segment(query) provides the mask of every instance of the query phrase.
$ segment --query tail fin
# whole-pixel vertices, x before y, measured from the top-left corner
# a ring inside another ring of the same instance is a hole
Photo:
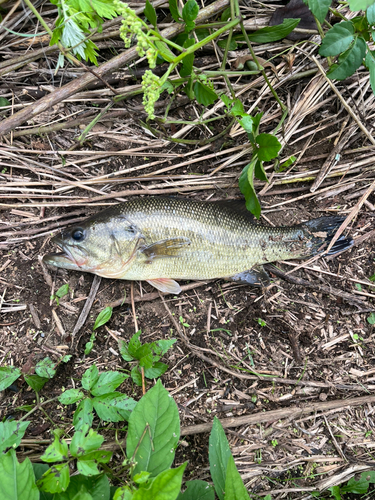
[[[322,217],[300,224],[304,231],[310,239],[311,243],[311,251],[310,255],[315,255],[325,251],[337,230],[341,225],[345,219],[345,217],[337,216],[331,217]],[[353,239],[349,237],[341,236],[334,244],[327,255],[333,255],[348,249],[353,245]]]

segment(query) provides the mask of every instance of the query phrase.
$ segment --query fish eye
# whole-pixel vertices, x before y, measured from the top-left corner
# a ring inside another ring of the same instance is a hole
[[[77,228],[72,231],[71,235],[74,240],[78,242],[83,241],[85,237],[85,233],[83,229],[81,228]]]

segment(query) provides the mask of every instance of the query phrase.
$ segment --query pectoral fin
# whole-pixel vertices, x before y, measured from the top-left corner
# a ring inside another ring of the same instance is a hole
[[[148,284],[149,283],[159,290],[164,293],[177,294],[181,293],[181,288],[179,284],[175,281],[173,279],[165,278],[159,278],[157,279],[147,280]]]
[[[184,237],[174,238],[162,240],[156,242],[150,245],[141,248],[141,252],[151,261],[155,258],[166,257],[172,257],[178,255],[182,248],[189,246],[191,242],[188,238]]]
[[[251,269],[247,271],[242,272],[235,275],[230,278],[234,281],[237,281],[241,283],[248,284],[252,286],[262,287],[267,286],[270,282],[270,278],[268,274],[264,269],[262,265]]]

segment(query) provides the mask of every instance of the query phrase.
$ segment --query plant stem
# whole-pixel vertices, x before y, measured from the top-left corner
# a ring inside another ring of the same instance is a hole
[[[39,403],[31,410],[25,415],[18,420],[21,421],[22,421],[26,419],[32,414],[43,406],[56,400],[58,400],[59,395],[57,397],[47,400],[41,403]]]

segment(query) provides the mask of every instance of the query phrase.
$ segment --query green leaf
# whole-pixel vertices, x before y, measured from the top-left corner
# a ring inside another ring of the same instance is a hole
[[[326,34],[322,42],[321,46],[319,50],[319,54],[326,57],[338,55],[348,49],[352,43],[354,39],[354,29],[353,24],[349,21],[343,21],[333,26]]]
[[[190,481],[187,481],[186,484],[187,487],[184,493],[180,493],[177,500],[215,500],[215,495],[214,488],[206,482],[201,480],[194,480]]]
[[[239,186],[241,191],[245,198],[246,202],[246,206],[248,210],[252,213],[258,218],[260,217],[261,207],[256,194],[254,186],[254,172],[256,163],[258,160],[256,156],[249,164],[245,166],[240,176],[239,181]]]
[[[315,17],[317,18],[320,23],[324,22],[328,12],[330,5],[331,7],[332,0],[308,0],[308,4],[309,8]]]
[[[182,64],[181,68],[179,72],[181,77],[187,77],[191,75],[192,73],[194,59],[195,55],[193,51],[192,53],[185,56],[182,60]],[[184,43],[183,47],[185,48],[189,48],[195,44],[195,40],[194,39],[188,38]]]
[[[77,402],[84,398],[84,393],[81,391],[77,389],[69,389],[61,394],[58,399],[60,403],[67,405],[69,405]]]
[[[20,443],[25,433],[30,421],[18,422],[20,421],[8,421],[0,422],[0,453],[6,450],[7,448],[12,447],[16,448]]]
[[[233,456],[229,456],[226,474],[225,489],[225,500],[251,500],[244,485],[240,475],[237,469],[234,461]]]
[[[239,121],[240,125],[249,133],[252,133],[253,131],[253,127],[254,123],[253,119],[250,115],[246,115],[246,113]]]
[[[231,8],[229,7],[227,7],[223,12],[220,19],[222,21],[220,22],[225,22],[229,20],[231,17]]]
[[[143,484],[148,482],[150,475],[150,473],[145,471],[143,471],[138,474],[137,474],[133,477],[133,481],[138,484]]]
[[[64,357],[63,355],[62,362],[67,363],[69,362],[72,357],[72,355],[65,355]]]
[[[131,371],[131,377],[133,381],[137,386],[142,387],[142,378],[138,365],[137,365],[133,367]]]
[[[235,50],[238,48],[238,45],[235,39],[233,38],[232,38],[229,45],[228,50],[234,51]],[[220,48],[224,50],[226,48],[228,41],[228,39],[222,39],[217,42],[217,44]]]
[[[107,475],[105,475],[90,477],[86,477],[80,474],[71,477],[70,483],[66,491],[58,495],[54,500],[81,500],[81,495],[84,493],[89,493],[93,500],[110,500],[110,487]]]
[[[72,18],[70,18],[65,20],[65,22],[60,41],[64,47],[69,48],[74,47],[73,51],[75,55],[78,55],[83,58],[85,57],[84,50],[85,46],[84,39],[85,41],[85,36],[81,28],[76,24]]]
[[[140,335],[141,335],[141,331],[140,330],[134,334],[131,338],[128,345],[128,352],[131,357],[132,355],[134,359],[138,359],[136,357],[136,354],[138,350],[141,346],[142,345],[139,339]]]
[[[99,373],[98,369],[94,363],[90,368],[86,370],[82,377],[82,380],[81,380],[83,388],[89,391],[94,387],[99,378]]]
[[[117,371],[109,371],[100,373],[99,377],[95,384],[91,387],[91,392],[94,396],[98,396],[112,392],[130,376],[127,374],[121,373]]]
[[[139,365],[144,367],[145,368],[151,368],[151,367],[153,363],[153,355],[151,349],[151,345],[147,343],[140,347],[137,352],[136,357],[139,361]]]
[[[262,162],[259,160],[257,160],[255,164],[254,174],[259,180],[263,181],[268,182],[268,179],[265,171],[263,166],[263,162]]]
[[[37,481],[37,485],[40,490],[49,492],[50,493],[58,493],[62,492],[66,490],[69,484],[70,479],[69,472],[69,463],[64,463],[62,464],[57,464],[53,466]]]
[[[375,94],[375,51],[372,51],[368,49],[366,54],[365,63],[369,70],[370,78],[370,82],[373,93]],[[373,277],[374,279],[370,278],[371,281],[375,281],[375,274]]]
[[[373,3],[367,10],[366,15],[368,23],[373,26],[375,25],[375,3]]]
[[[367,322],[372,325],[374,325],[375,323],[375,313],[371,313],[367,318]]]
[[[99,417],[100,418],[105,421],[116,422],[127,420],[129,419],[132,411],[133,411],[137,404],[135,400],[119,392],[111,393],[96,397],[92,400],[94,408]]]
[[[276,157],[281,148],[281,145],[277,138],[273,135],[265,133],[261,133],[256,138],[256,142],[258,145],[257,155],[260,161],[268,161]]]
[[[58,462],[63,461],[68,459],[68,447],[67,443],[64,439],[60,439],[62,431],[58,430],[53,431],[54,436],[54,440],[52,444],[48,446],[44,453],[40,458],[42,460],[47,463]]]
[[[345,486],[340,487],[340,494],[349,493],[353,495],[358,494],[363,494],[367,493],[370,483],[375,483],[375,471],[366,471],[361,474],[359,480],[356,480],[355,477],[352,477]]]
[[[156,28],[157,22],[157,17],[155,9],[149,1],[150,0],[146,0],[146,5],[144,11],[144,13],[149,22]]]
[[[8,99],[7,99],[4,97],[0,97],[0,107],[9,106],[11,106],[11,104]]]
[[[79,457],[84,455],[90,452],[95,451],[101,446],[105,438],[99,434],[91,428],[86,424],[74,433],[70,446],[70,451],[73,457]]]
[[[212,429],[209,440],[209,453],[210,471],[216,493],[220,500],[224,500],[227,468],[229,459],[232,455],[230,449],[229,444],[222,426],[218,418],[215,416]]]
[[[199,7],[196,1],[194,0],[188,0],[184,6],[182,12],[182,17],[188,27],[196,19],[199,12]]]
[[[132,491],[129,486],[122,486],[124,487],[117,488],[113,496],[113,499],[111,500],[131,500],[133,499],[133,495]]]
[[[292,156],[289,158],[284,162],[279,165],[277,170],[278,172],[282,172],[289,168],[297,159],[297,158],[298,157]]]
[[[181,22],[181,18],[180,13],[178,7],[177,0],[169,0],[169,6],[170,12],[173,18],[176,22]]]
[[[22,373],[20,369],[11,366],[7,366],[5,367],[0,367],[0,391],[4,390],[12,384],[21,374]]]
[[[112,451],[101,450],[97,450],[99,451],[94,451],[78,458],[77,464],[77,468],[80,473],[86,476],[90,476],[99,474],[100,472],[97,466],[102,463],[108,463],[112,455]]]
[[[37,363],[35,369],[36,374],[43,378],[52,379],[54,376],[56,372],[55,367],[55,363],[48,357],[47,357]]]
[[[349,0],[349,4],[350,8],[352,11],[365,10],[374,3],[374,0]]]
[[[207,37],[211,34],[208,28],[198,28],[200,29],[196,29],[195,32],[197,39],[200,41]]]
[[[351,75],[359,68],[362,63],[365,56],[366,50],[367,45],[363,38],[357,37],[354,43],[347,51],[340,55],[338,60],[338,64],[334,64],[327,73],[327,76],[331,79],[343,80]]]
[[[39,500],[39,492],[35,482],[34,472],[30,461],[27,457],[21,464],[17,460],[15,449],[11,449],[5,454],[0,455],[0,497],[4,500]]]
[[[211,89],[207,86],[198,81],[194,84],[194,94],[198,103],[203,104],[201,105],[207,106],[213,104],[218,98],[217,94]]]
[[[101,311],[97,317],[94,325],[93,330],[94,331],[101,326],[102,326],[109,321],[112,315],[113,308],[111,307],[106,307],[105,309]]]
[[[50,378],[40,377],[39,375],[33,374],[35,375],[24,375],[24,378],[27,384],[36,392],[40,392],[40,391],[49,379]]]
[[[80,429],[83,425],[87,424],[91,427],[93,420],[93,404],[91,398],[84,398],[78,405],[73,417],[73,424],[76,430]]]
[[[69,284],[65,284],[59,288],[55,294],[58,298],[62,298],[63,297],[69,293]]]
[[[47,471],[49,467],[47,464],[37,463],[32,463],[32,465],[36,481],[41,478],[42,475]],[[52,494],[45,492],[41,491],[40,494],[40,500],[54,500]]]
[[[268,43],[276,41],[286,37],[289,33],[293,31],[295,27],[299,24],[300,19],[284,19],[283,23],[279,25],[258,29],[255,33],[248,33],[249,40],[256,43]],[[238,37],[238,41],[241,37]]]
[[[167,370],[168,369],[168,365],[160,362],[155,362],[151,368],[146,368],[144,372],[146,378],[150,379],[154,379],[159,377],[164,374]]]
[[[154,43],[160,55],[165,61],[169,62],[173,62],[176,57],[177,56],[173,53],[165,42],[158,40],[157,39]]]
[[[133,475],[143,471],[149,471],[153,477],[171,466],[173,461],[176,447],[178,443],[180,432],[179,416],[177,406],[174,400],[158,380],[154,387],[149,390],[140,400],[130,416],[129,421],[127,441],[127,456],[132,458],[133,454],[137,464],[134,470]]]
[[[145,489],[141,488],[134,493],[133,500],[175,500],[180,492],[183,473],[187,464],[186,462],[176,469],[168,469],[158,474],[152,482],[149,488]]]
[[[328,489],[329,492],[330,490],[331,494],[335,500],[343,500],[341,495],[340,492],[340,486],[336,485],[338,486],[334,486],[329,488]]]

